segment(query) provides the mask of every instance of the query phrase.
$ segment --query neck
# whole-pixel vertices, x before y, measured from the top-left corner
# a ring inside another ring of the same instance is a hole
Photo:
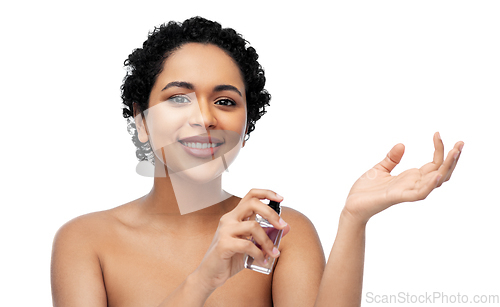
[[[155,170],[154,183],[153,187],[143,200],[143,207],[148,213],[171,216],[176,216],[185,215],[194,216],[221,215],[230,210],[226,201],[232,195],[222,190],[221,183],[221,176],[207,182],[200,183],[186,178],[181,174],[169,172],[162,162],[156,159],[155,164]]]

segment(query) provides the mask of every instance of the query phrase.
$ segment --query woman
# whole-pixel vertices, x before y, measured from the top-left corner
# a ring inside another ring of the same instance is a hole
[[[404,149],[402,144],[395,145],[385,159],[363,175],[352,187],[341,216],[336,240],[326,266],[320,242],[314,227],[304,215],[283,206],[281,217],[260,200],[280,201],[284,198],[270,190],[253,189],[241,199],[221,190],[221,175],[245,144],[246,136],[253,131],[256,122],[265,112],[270,96],[264,89],[265,79],[255,51],[233,29],[221,29],[219,24],[200,18],[192,18],[181,24],[170,23],[154,30],[141,49],[134,50],[126,62],[129,70],[122,87],[125,117],[134,116],[133,141],[138,147],[137,155],[140,160],[150,160],[154,165],[154,184],[150,193],[136,200],[113,209],[81,216],[65,224],[57,233],[54,242],[52,262],[52,290],[54,306],[305,306],[360,305],[361,294],[365,225],[371,216],[396,203],[423,199],[436,187],[449,180],[464,142],[458,142],[444,161],[444,149],[438,133],[434,135],[435,152],[433,161],[419,169],[408,170],[393,178],[389,173],[401,159]],[[260,225],[253,220],[254,214],[259,214],[285,234],[277,250]],[[266,275],[243,268],[244,254],[250,255],[261,266],[277,258],[272,274]],[[257,248],[249,236],[262,247]]]

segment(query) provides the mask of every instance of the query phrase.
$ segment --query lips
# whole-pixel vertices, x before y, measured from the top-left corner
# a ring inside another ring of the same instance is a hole
[[[206,158],[214,155],[220,148],[225,142],[218,138],[210,136],[194,136],[192,137],[183,138],[178,141],[182,146],[185,151],[191,155],[200,158]]]
[[[179,142],[180,142],[189,143],[187,142],[196,143],[224,143],[224,141],[212,136],[193,136],[191,137],[187,137],[179,140]]]

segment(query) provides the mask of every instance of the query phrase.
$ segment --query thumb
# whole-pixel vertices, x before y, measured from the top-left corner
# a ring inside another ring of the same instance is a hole
[[[290,225],[288,225],[283,229],[283,233],[282,235],[283,237],[289,232],[291,228]]]
[[[381,162],[374,166],[374,168],[379,170],[382,171],[386,171],[390,173],[394,168],[401,160],[402,157],[404,153],[405,147],[402,143],[399,143],[395,145]]]

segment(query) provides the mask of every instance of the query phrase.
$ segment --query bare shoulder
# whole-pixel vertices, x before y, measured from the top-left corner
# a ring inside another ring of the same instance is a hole
[[[307,216],[300,212],[294,209],[287,207],[282,206],[281,218],[286,221],[290,225],[291,229],[291,233],[294,229],[296,233],[304,231],[308,232],[312,232],[316,234],[316,230],[312,222]]]
[[[106,245],[112,238],[113,231],[119,223],[117,215],[125,208],[121,206],[113,209],[86,214],[75,218],[62,225],[55,235],[52,248],[51,267],[51,283],[53,302],[54,306],[107,306],[106,292],[104,284],[100,253],[104,250]]]
[[[282,244],[283,249],[287,248],[291,246],[315,244],[321,248],[321,243],[318,235],[316,229],[311,221],[307,216],[300,212],[294,209],[287,207],[283,206],[282,209],[281,216],[290,226],[290,230],[288,234],[283,238]]]
[[[313,306],[315,301],[321,280],[325,265],[325,257],[319,237],[313,223],[305,215],[298,211],[287,207],[282,207],[281,217],[290,225],[290,231],[283,237],[279,248],[281,253],[277,260],[273,275],[273,300],[275,306]],[[301,292],[296,290],[301,288]]]
[[[289,207],[283,206],[280,208],[282,209],[281,216],[286,222],[290,224],[294,224],[306,226],[310,226],[314,227],[311,221],[302,213],[296,210]]]
[[[123,224],[123,217],[127,216],[127,212],[131,211],[132,202],[110,209],[86,214],[73,218],[61,226],[56,233],[54,239],[54,245],[58,244],[73,245],[79,245],[83,247],[84,244],[86,248],[92,247],[95,252],[97,252],[97,247],[112,233],[115,228]]]
[[[81,239],[88,238],[92,236],[104,227],[114,220],[113,215],[107,210],[105,211],[93,212],[76,217],[70,220],[61,226],[57,232],[55,237],[57,238],[71,236],[76,236]]]

